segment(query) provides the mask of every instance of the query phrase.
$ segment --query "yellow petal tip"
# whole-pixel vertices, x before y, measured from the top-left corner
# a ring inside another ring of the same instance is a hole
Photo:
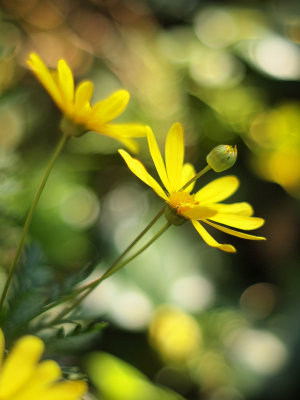
[[[229,253],[236,253],[237,251],[235,247],[231,245],[227,244],[223,244],[225,245],[221,245],[219,248],[219,249]]]
[[[261,240],[264,241],[268,239],[264,237],[263,237],[257,237],[257,240]]]

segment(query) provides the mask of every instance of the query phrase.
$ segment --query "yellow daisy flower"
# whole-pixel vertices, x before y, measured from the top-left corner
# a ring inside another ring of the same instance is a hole
[[[44,343],[38,337],[32,336],[25,336],[19,339],[5,360],[3,362],[4,348],[4,335],[0,329],[0,400],[79,400],[83,394],[87,391],[87,386],[85,382],[81,381],[71,381],[61,380],[62,375],[60,368],[56,362],[52,360],[39,361],[44,349]]]
[[[65,133],[74,136],[79,136],[89,130],[117,139],[133,152],[138,151],[137,143],[132,138],[146,136],[145,126],[141,124],[113,124],[110,122],[123,113],[129,101],[130,95],[127,90],[119,90],[106,99],[102,100],[91,106],[90,102],[93,92],[93,83],[89,81],[82,81],[75,90],[73,75],[65,60],[61,59],[58,62],[56,71],[50,71],[40,57],[35,53],[31,53],[27,61],[27,63],[37,78],[47,91],[66,118],[62,126]]]
[[[168,210],[178,219],[173,223],[179,225],[188,219],[203,239],[209,246],[216,247],[227,252],[237,252],[233,245],[219,243],[207,232],[202,223],[207,224],[228,234],[249,240],[265,240],[265,238],[251,235],[228,228],[222,225],[245,230],[251,230],[261,227],[265,221],[261,218],[253,217],[253,210],[251,205],[245,202],[227,204],[219,203],[228,198],[238,189],[239,181],[236,176],[225,176],[211,182],[195,193],[191,194],[195,181],[183,189],[184,185],[188,183],[196,174],[193,166],[189,163],[184,163],[184,136],[183,129],[180,123],[176,123],[170,128],[165,145],[165,164],[162,157],[155,137],[151,129],[147,126],[147,136],[150,153],[159,176],[164,186],[165,191],[161,186],[147,171],[141,162],[133,158],[125,150],[118,150],[131,171],[140,179],[154,190],[169,206]]]

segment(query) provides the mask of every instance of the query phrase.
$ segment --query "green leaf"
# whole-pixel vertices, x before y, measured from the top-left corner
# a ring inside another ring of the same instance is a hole
[[[25,249],[25,254],[21,259],[8,298],[8,307],[5,313],[1,313],[0,320],[1,326],[7,337],[12,341],[22,335],[31,331],[30,325],[33,320],[44,312],[45,307],[62,299],[74,290],[74,287],[84,280],[92,271],[96,267],[96,262],[89,263],[79,270],[71,274],[66,278],[61,280],[63,283],[59,284],[53,270],[47,264],[43,253],[39,245],[35,244]],[[94,320],[88,328],[85,322],[82,328],[77,328],[81,334],[101,329],[101,327],[97,328]],[[37,324],[33,328],[34,332],[39,331]],[[57,334],[64,336],[62,331]],[[42,326],[41,320],[38,325]]]
[[[92,273],[99,262],[98,258],[97,260],[88,263],[78,270],[69,275],[65,278],[60,290],[60,295],[61,297],[65,295],[67,295],[73,291],[75,286],[82,282],[84,280]]]
[[[8,307],[5,314],[2,314],[1,319],[2,328],[5,333],[7,338],[11,341],[27,332],[29,323],[38,315],[42,312],[44,306],[48,303],[50,299],[56,296],[59,291],[59,287],[55,281],[53,271],[46,265],[44,256],[39,246],[35,244],[25,250],[25,254],[21,259],[8,298]]]

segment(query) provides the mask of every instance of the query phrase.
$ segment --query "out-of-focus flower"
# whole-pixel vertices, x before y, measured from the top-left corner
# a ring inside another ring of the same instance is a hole
[[[83,381],[75,381],[61,380],[62,374],[59,366],[54,360],[47,360],[39,362],[41,356],[44,350],[44,343],[38,337],[32,336],[25,336],[19,339],[5,360],[2,360],[4,352],[4,336],[0,329],[0,400],[56,400],[60,399],[67,400],[79,400],[83,394],[87,391],[87,384]]]
[[[88,356],[86,364],[92,381],[99,393],[97,399],[130,400],[151,400],[155,399],[164,400],[185,400],[179,394],[174,392],[170,389],[155,385],[149,381],[150,380],[138,370],[131,365],[120,359],[110,354],[102,352],[94,352]]]
[[[64,133],[70,136],[80,136],[84,133],[89,130],[117,139],[133,152],[138,151],[137,143],[132,138],[146,136],[146,130],[144,125],[136,123],[118,124],[113,124],[110,122],[123,113],[128,103],[130,96],[128,91],[124,90],[117,91],[106,99],[102,100],[91,106],[90,102],[93,92],[93,83],[89,81],[82,81],[75,90],[73,74],[65,60],[59,59],[56,71],[50,71],[38,55],[32,52],[27,61],[27,63],[37,78],[48,92],[58,107],[60,108],[64,115],[61,126]]]
[[[193,356],[197,356],[201,352],[202,342],[202,335],[200,327],[194,318],[178,309],[168,306],[163,306],[157,310],[150,327],[150,340],[152,344],[161,354],[167,361],[178,362],[180,363],[187,360]]]
[[[298,198],[300,197],[300,171],[299,167],[300,159],[300,103],[296,102],[284,103],[269,110],[259,114],[253,119],[247,139],[253,150],[253,168],[264,179],[276,182],[292,195]]]
[[[200,235],[207,244],[227,252],[237,252],[233,245],[218,243],[207,231],[199,221],[203,222],[230,235],[252,240],[264,240],[265,238],[251,235],[228,228],[217,223],[240,229],[251,230],[261,227],[265,221],[261,218],[253,217],[253,210],[251,205],[245,202],[227,204],[219,203],[232,195],[238,188],[239,182],[236,176],[225,176],[211,182],[194,194],[191,194],[195,181],[185,187],[196,174],[193,166],[189,163],[184,163],[184,136],[183,129],[180,123],[175,123],[170,129],[166,140],[165,151],[165,164],[164,162],[152,130],[148,128],[147,136],[149,149],[157,171],[166,191],[158,183],[147,171],[141,162],[133,158],[123,150],[118,150],[131,171],[140,179],[154,190],[169,206],[166,214],[167,218],[172,224],[179,225],[189,219]]]

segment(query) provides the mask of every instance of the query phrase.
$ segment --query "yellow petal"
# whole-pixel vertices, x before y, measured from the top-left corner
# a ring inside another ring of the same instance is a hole
[[[223,200],[227,198],[233,194],[237,189],[239,185],[239,182],[236,176],[226,176],[217,179],[208,184],[198,191],[195,196],[196,200],[202,204],[211,203],[215,203]]]
[[[52,387],[47,389],[44,393],[42,393],[38,399],[31,399],[34,400],[80,400],[86,392],[88,388],[86,382],[82,381],[65,381],[56,384]]]
[[[169,199],[161,187],[157,182],[147,171],[143,165],[140,161],[131,157],[126,151],[119,149],[119,152],[125,161],[129,169],[140,179],[149,186],[161,197],[165,200]]]
[[[79,113],[81,108],[86,108],[86,105],[90,103],[91,98],[93,94],[93,83],[89,81],[85,81],[80,83],[76,90],[75,95],[75,109],[79,111]]]
[[[196,175],[196,172],[193,165],[189,163],[185,163],[183,166],[181,176],[180,189],[189,181]],[[195,181],[194,181],[186,188],[183,190],[189,193],[193,190],[195,183]]]
[[[39,363],[36,369],[35,373],[36,381],[38,381],[39,385],[45,385],[51,382],[54,382],[60,379],[62,375],[59,365],[55,361],[51,360],[47,360]]]
[[[211,209],[207,207],[199,206],[193,206],[195,207],[190,206],[187,210],[182,211],[180,214],[184,215],[187,218],[196,220],[205,219],[213,217],[216,213],[216,211]]]
[[[2,360],[4,355],[5,343],[5,339],[2,331],[0,328],[0,374],[1,372]]]
[[[146,129],[145,125],[140,124],[136,123],[120,124],[111,124],[101,125],[100,123],[96,123],[89,121],[87,121],[86,125],[89,129],[97,132],[104,135],[112,137],[116,139],[123,138],[127,138],[142,137],[146,136]]]
[[[14,394],[14,400],[33,400],[37,399],[40,400],[43,394],[48,391],[50,385],[58,381],[62,377],[61,371],[59,365],[55,361],[51,360],[47,360],[40,363],[36,368],[29,382],[23,387],[19,391],[15,396]]]
[[[127,138],[118,138],[116,139],[120,142],[131,152],[135,154],[138,153],[139,149],[139,145],[138,144],[135,140]]]
[[[240,238],[252,240],[266,240],[266,238],[264,237],[256,236],[247,234],[230,229],[226,227],[221,226],[217,224],[215,224],[209,221],[204,221],[204,222],[221,231],[231,235],[236,236]]]
[[[65,60],[62,59],[58,61],[58,69],[57,67],[58,75],[58,79],[59,85],[63,99],[64,99],[65,105],[72,104],[74,101],[74,82],[73,75],[69,67],[65,61]]]
[[[100,101],[93,106],[92,111],[91,117],[93,122],[96,122],[100,124],[105,124],[111,121],[120,115],[125,109],[129,101],[130,95],[128,91],[124,90],[120,90],[111,95],[107,99]]]
[[[153,132],[150,127],[146,127],[147,131],[147,137],[149,150],[157,171],[160,178],[163,184],[169,193],[171,192],[171,189],[167,175],[165,166],[155,137]]]
[[[146,130],[144,125],[138,124],[112,124],[102,125],[92,124],[88,122],[84,124],[88,129],[92,130],[98,133],[115,139],[119,141],[125,145],[128,149],[134,153],[137,153],[139,149],[138,143],[130,138],[137,137],[141,137],[146,135]]]
[[[61,109],[63,109],[63,103],[60,91],[55,81],[54,80],[52,75],[47,67],[38,55],[34,53],[31,53],[27,61],[27,63],[37,78],[48,92],[52,98]]]
[[[218,248],[226,252],[235,253],[236,249],[232,245],[226,244],[221,244],[216,241],[204,228],[198,221],[192,220],[191,221],[192,223],[195,228],[202,238],[209,246]]]
[[[251,205],[249,203],[245,202],[240,202],[238,203],[226,204],[218,203],[214,204],[210,204],[209,207],[215,210],[220,213],[229,214],[233,214],[240,215],[249,216],[253,215],[253,209]]]
[[[227,214],[218,213],[214,216],[209,218],[216,222],[233,227],[240,229],[247,230],[251,230],[256,229],[260,227],[264,224],[264,219],[256,217],[250,217],[241,215]]]
[[[180,190],[182,169],[184,157],[184,136],[183,129],[180,123],[174,123],[170,129],[166,140],[165,149],[165,157],[166,169],[168,177],[170,184],[170,188],[172,192]]]
[[[34,370],[44,350],[44,344],[40,339],[34,336],[24,336],[16,343],[5,362],[0,377],[0,398],[5,398],[11,396],[15,393],[27,382]]]

